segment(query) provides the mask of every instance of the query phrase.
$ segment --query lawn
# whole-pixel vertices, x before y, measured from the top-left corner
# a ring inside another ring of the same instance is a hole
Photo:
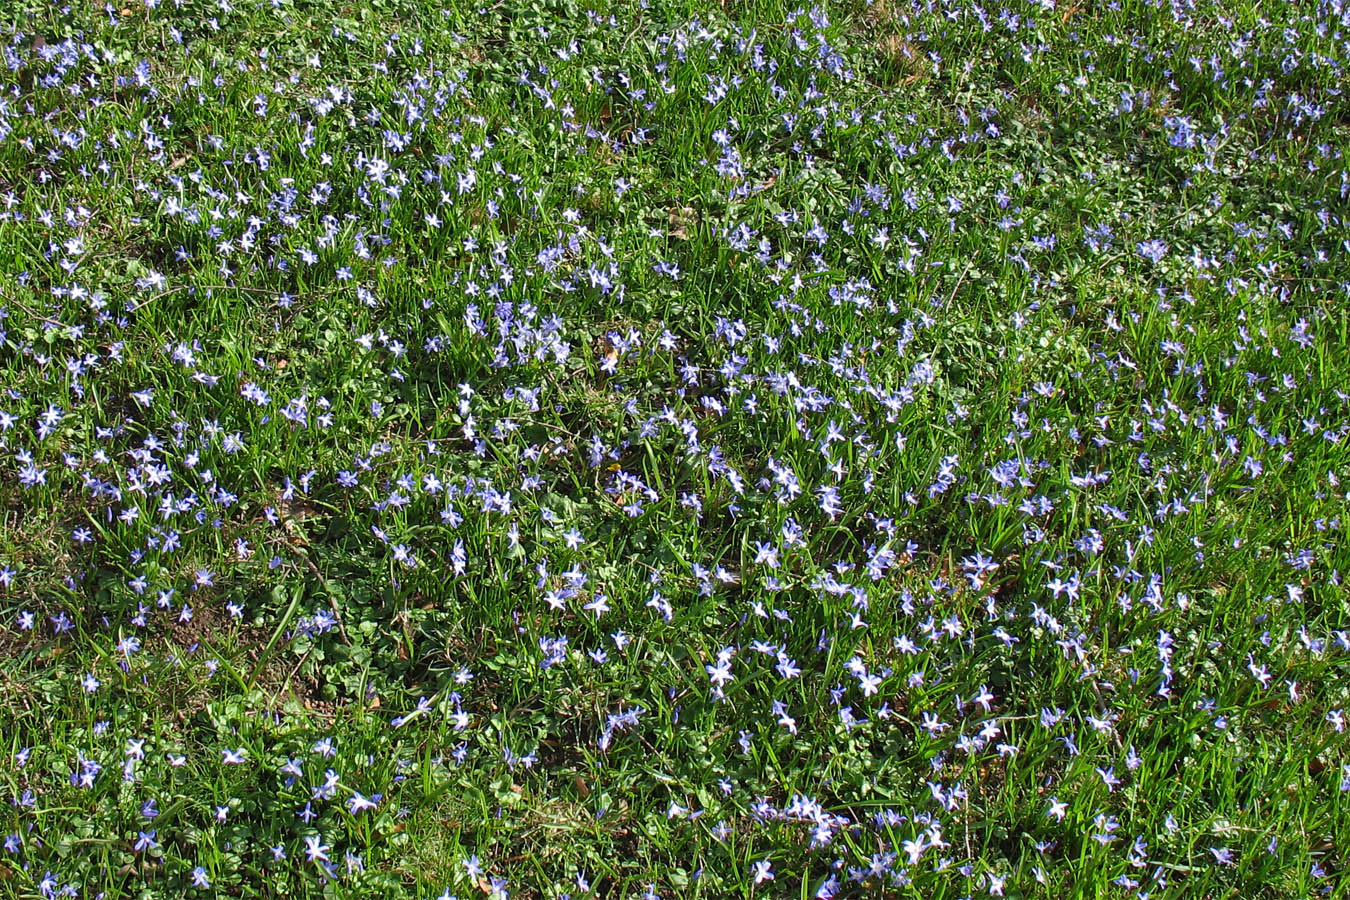
[[[0,804],[0,898],[1050,898],[1340,898],[1350,893],[1350,552],[1345,535],[1350,486],[1350,10],[1342,2],[846,0],[801,8],[768,0],[499,0],[495,2],[245,0],[8,1],[0,9]]]

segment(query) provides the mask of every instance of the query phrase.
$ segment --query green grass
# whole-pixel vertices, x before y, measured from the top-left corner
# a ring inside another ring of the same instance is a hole
[[[1350,606],[1343,583],[1350,428],[1346,18],[1339,4],[979,3],[502,3],[440,7],[409,0],[342,6],[288,0],[56,6],[19,0],[0,19],[0,737],[0,897],[1341,897],[1348,890]]]

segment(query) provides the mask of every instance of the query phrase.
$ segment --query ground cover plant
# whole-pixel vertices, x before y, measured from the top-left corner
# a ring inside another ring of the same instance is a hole
[[[753,2],[165,0],[60,4],[20,0],[0,5],[0,538],[0,897],[185,897],[1340,897],[1350,889],[1350,612],[1344,515],[1350,494],[1350,181],[1345,160],[1350,12],[1342,2],[855,0],[811,6]]]

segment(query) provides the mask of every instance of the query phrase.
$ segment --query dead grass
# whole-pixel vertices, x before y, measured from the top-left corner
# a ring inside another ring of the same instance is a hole
[[[856,30],[875,52],[883,82],[891,86],[910,85],[927,79],[932,74],[922,50],[906,38],[903,32],[903,21],[888,0],[870,0],[859,12]]]

